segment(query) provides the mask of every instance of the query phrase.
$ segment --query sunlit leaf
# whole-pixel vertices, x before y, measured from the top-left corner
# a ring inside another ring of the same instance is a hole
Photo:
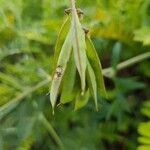
[[[2,80],[5,84],[15,88],[18,90],[23,89],[22,85],[19,83],[19,80],[16,80],[18,79],[13,76],[7,74],[7,75],[1,72],[0,73],[0,80]]]
[[[142,27],[142,28],[137,30],[134,32],[135,34],[134,40],[137,41],[143,42],[144,45],[150,45],[150,27],[146,26]]]
[[[148,117],[150,118],[150,100],[146,101],[146,103],[145,101],[144,106],[141,110],[142,114],[143,114]]]
[[[149,150],[150,149],[150,145],[143,145],[141,146],[140,146],[136,149],[139,150]]]
[[[139,133],[143,136],[145,136],[149,138],[150,140],[150,121],[148,122],[141,123],[138,129]]]
[[[146,137],[142,136],[144,137],[139,137],[138,140],[140,143],[145,144],[149,144],[150,146],[150,138]]]
[[[149,150],[150,148],[150,119],[149,121],[140,123],[138,128],[138,132],[140,135],[140,137],[138,137],[138,140],[140,144],[137,149],[140,150]],[[144,105],[141,110],[143,114],[147,116],[148,117],[149,117],[150,111],[150,101],[146,101],[145,100]]]
[[[45,44],[49,44],[49,40],[51,40],[49,38],[43,35],[41,35],[43,34],[37,31],[26,31],[24,32],[20,32],[20,36],[27,38],[29,40],[35,41],[41,43]]]

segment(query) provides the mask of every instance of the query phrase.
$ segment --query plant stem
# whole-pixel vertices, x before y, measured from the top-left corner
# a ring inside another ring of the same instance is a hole
[[[129,59],[125,61],[120,63],[121,64],[118,64],[116,68],[117,70],[118,71],[131,66],[144,60],[150,58],[150,52],[145,52],[147,53],[141,54],[139,55]],[[112,67],[108,67],[110,68],[103,69],[103,75],[111,78],[113,75],[114,71]]]
[[[118,70],[120,70],[132,65],[142,61],[145,59],[149,58],[150,56],[150,52],[148,52],[140,55],[127,60],[127,61],[120,63],[117,67]]]
[[[47,130],[49,133],[53,138],[57,144],[60,148],[62,150],[64,150],[65,149],[63,144],[61,140],[54,129],[50,123],[46,118],[42,112],[39,114],[39,119],[40,121]]]
[[[46,85],[51,81],[51,77],[48,77],[50,78],[44,80],[40,82],[36,85],[32,87],[28,88],[28,89],[21,93],[15,98],[11,100],[7,103],[0,107],[0,120],[6,115],[18,106],[22,100],[29,95],[40,88]]]
[[[75,7],[76,0],[70,0],[71,2],[72,8],[76,8]]]

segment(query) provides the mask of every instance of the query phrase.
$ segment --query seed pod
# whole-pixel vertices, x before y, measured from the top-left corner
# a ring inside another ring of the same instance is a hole
[[[54,70],[57,66],[57,63],[58,59],[62,46],[69,31],[70,25],[70,21],[71,19],[69,15],[64,22],[59,33],[56,43],[54,55],[54,66],[53,64]]]
[[[86,63],[88,63],[87,68],[87,80],[89,87],[90,92],[92,96],[94,99],[95,103],[95,107],[98,112],[97,96],[97,86],[95,74],[93,69],[89,61]]]
[[[72,14],[72,18],[71,25],[73,29],[73,40],[74,38],[73,45],[73,49],[75,61],[77,68],[78,71],[80,76],[81,82],[81,86],[82,94],[84,94],[86,84],[85,86],[85,79],[86,65],[87,67],[86,61],[87,57],[86,59],[86,50],[85,35],[81,25],[75,8],[74,9],[74,10]]]
[[[72,53],[72,54],[67,66],[63,79],[62,88],[60,100],[60,102],[64,104],[70,102],[74,99],[74,93],[73,95],[74,91],[75,82],[76,78],[75,80],[76,76],[76,68],[74,59],[73,52]]]
[[[97,85],[98,91],[98,93],[102,96],[106,98],[107,97],[106,90],[105,86],[102,72],[102,68],[98,55],[94,46],[90,38],[90,36],[89,38],[86,34],[86,42],[87,48],[86,50],[88,59],[95,73]]]
[[[59,90],[63,76],[64,75],[63,72],[65,72],[67,65],[67,64],[69,60],[72,48],[72,28],[71,28],[62,47],[58,60],[57,67],[55,71],[55,73],[52,81],[50,93],[50,100],[52,105],[53,111],[54,114],[54,109],[57,99],[59,92]]]

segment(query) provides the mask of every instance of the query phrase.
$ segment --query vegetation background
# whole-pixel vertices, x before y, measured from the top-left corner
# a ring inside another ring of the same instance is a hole
[[[150,64],[148,58],[150,55],[150,0],[77,0],[77,6],[81,8],[85,14],[84,19],[82,22],[84,26],[90,29],[91,36],[102,62],[103,68],[113,67],[113,70],[105,77],[105,81],[108,93],[108,99],[106,100],[99,98],[99,103],[100,111],[95,112],[93,102],[91,99],[85,108],[75,112],[73,105],[58,106],[53,117],[48,95],[52,71],[52,67],[54,47],[61,25],[65,17],[64,10],[70,6],[69,0],[0,0],[0,150],[58,150],[56,149],[78,150],[150,150],[150,89],[149,85],[150,69]],[[117,64],[130,58],[137,56],[136,60],[140,63],[130,65],[122,70],[117,71]],[[143,60],[140,56],[144,56]]]

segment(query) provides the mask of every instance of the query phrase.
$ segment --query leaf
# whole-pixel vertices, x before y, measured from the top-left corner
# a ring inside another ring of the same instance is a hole
[[[9,87],[13,87],[18,90],[24,89],[23,88],[22,84],[20,84],[19,80],[13,76],[11,75],[0,72],[0,80],[2,80],[4,84],[5,83],[7,85],[11,86]]]
[[[105,85],[102,73],[102,68],[98,55],[92,42],[90,38],[86,36],[86,40],[87,50],[86,48],[87,52],[87,56],[91,65],[94,70],[96,78],[97,86],[98,90],[98,94],[100,91],[100,95],[104,97],[107,97]]]
[[[83,96],[80,92],[80,90],[78,93],[76,97],[75,106],[75,110],[77,110],[85,106],[87,103],[89,99],[90,94],[89,93],[89,89],[88,89]]]
[[[140,137],[138,137],[138,140],[141,145],[139,147],[138,145],[138,150],[149,150],[150,148],[150,120],[146,122],[142,122],[139,124],[138,131],[139,135],[140,133]],[[142,110],[142,112],[145,116],[150,117],[150,108],[149,110],[150,106],[150,102],[149,100],[144,102],[144,107],[143,105],[141,112]]]
[[[138,131],[141,136],[138,138],[138,140],[141,144],[138,148],[139,150],[143,150],[141,149],[145,150],[149,150],[150,146],[150,121],[146,122],[144,122],[140,123],[139,128],[138,126]]]
[[[114,71],[116,71],[117,67],[118,62],[119,64],[121,50],[122,48],[122,46],[120,42],[116,42],[113,47],[112,60],[111,65]]]
[[[150,150],[150,145],[140,145],[142,146],[138,146],[137,150]]]
[[[70,30],[62,47],[58,60],[56,71],[53,78],[51,86],[50,95],[50,100],[52,105],[53,111],[54,114],[54,109],[57,99],[59,93],[59,89],[64,73],[66,69],[67,64],[69,60],[72,48],[72,28],[70,28]],[[59,74],[57,74],[57,70],[59,70],[59,72],[58,72]]]
[[[72,20],[73,34],[73,49],[74,53],[75,61],[77,68],[78,71],[81,79],[81,86],[82,92],[84,95],[85,87],[85,80],[86,64],[86,47],[85,38],[85,34],[80,23],[76,10],[74,11],[73,12]]]
[[[139,125],[138,131],[142,136],[146,136],[144,137],[150,138],[150,121],[146,122],[144,122]]]
[[[98,111],[97,96],[97,86],[96,79],[94,71],[89,62],[88,63],[87,68],[88,76],[89,88],[95,101],[95,106],[97,111]]]
[[[144,83],[137,81],[138,80],[134,77],[130,78],[132,77],[128,78],[123,79],[125,78],[120,78],[118,77],[116,81],[117,83],[117,87],[121,90],[123,91],[121,92],[125,92],[134,90],[139,89],[143,89],[146,85]]]
[[[142,136],[143,137],[139,137],[138,139],[139,143],[145,144],[149,144],[150,146],[150,138]]]
[[[22,38],[27,38],[29,40],[34,41],[45,44],[49,44],[49,40],[51,40],[49,38],[43,35],[41,35],[43,34],[38,31],[22,31],[24,32],[20,32],[20,36],[24,37]]]
[[[150,118],[150,100],[147,101],[146,102],[145,100],[144,105],[141,110],[142,114],[143,114],[148,117]]]
[[[76,68],[73,55],[72,53],[70,61],[68,63],[65,73],[63,80],[63,85],[61,95],[60,102],[64,104],[69,102],[73,100],[73,90],[75,82],[76,72]]]
[[[61,49],[62,46],[66,36],[67,36],[68,30],[69,32],[70,22],[70,16],[67,16],[67,17],[62,26],[59,33],[56,43],[55,47],[54,60],[54,69],[56,67],[58,59]]]
[[[143,26],[143,27],[139,29],[134,32],[135,34],[134,40],[137,41],[143,42],[143,46],[144,44],[146,46],[147,44],[147,46],[150,45],[150,27],[148,26]]]

